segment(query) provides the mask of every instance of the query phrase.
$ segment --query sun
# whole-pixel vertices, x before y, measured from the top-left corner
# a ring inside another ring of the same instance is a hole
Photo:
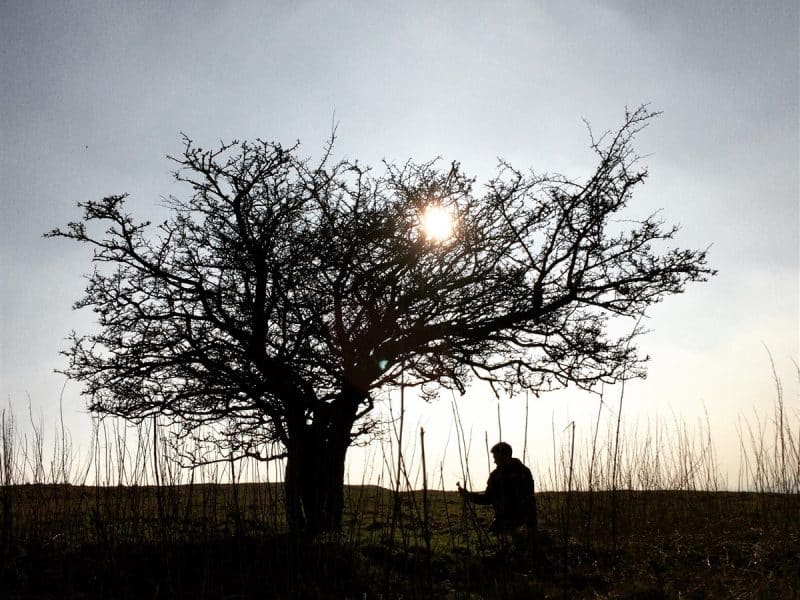
[[[425,208],[421,216],[421,227],[427,239],[438,242],[444,242],[450,239],[454,233],[455,225],[455,220],[452,213],[449,209],[438,204],[431,204]]]

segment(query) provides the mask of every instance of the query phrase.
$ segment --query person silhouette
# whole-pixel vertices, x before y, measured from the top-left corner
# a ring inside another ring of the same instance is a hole
[[[491,504],[494,510],[495,517],[489,528],[490,532],[500,535],[505,534],[515,534],[525,525],[529,540],[533,540],[537,527],[537,511],[534,493],[535,485],[531,472],[519,459],[514,458],[511,446],[503,441],[492,446],[491,451],[496,468],[491,472],[484,492],[471,492],[463,488],[460,482],[457,483],[458,492],[466,500],[483,505]]]

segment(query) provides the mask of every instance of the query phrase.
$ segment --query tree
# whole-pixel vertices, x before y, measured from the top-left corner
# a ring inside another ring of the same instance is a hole
[[[586,388],[644,374],[644,361],[633,341],[645,331],[637,324],[649,306],[714,273],[706,264],[706,251],[658,247],[677,232],[654,215],[636,221],[615,219],[647,175],[632,147],[633,138],[655,115],[643,107],[627,113],[622,127],[591,142],[599,163],[586,182],[519,171],[503,161],[480,195],[457,163],[387,164],[381,176],[353,161],[332,161],[333,137],[317,163],[297,157],[297,149],[263,141],[225,144],[207,151],[187,139],[174,176],[192,189],[187,199],[169,198],[170,218],[155,227],[125,213],[125,195],[82,203],[83,219],[47,233],[93,245],[96,267],[76,308],[92,307],[100,323],[95,333],[71,336],[67,375],[84,383],[91,410],[136,420],[162,414],[188,435],[212,424],[231,434],[220,438],[227,451],[268,460],[284,457],[287,516],[292,529],[316,532],[341,527],[345,454],[355,439],[372,431],[371,411],[384,392],[403,383],[435,396],[437,385],[464,391],[472,376],[512,393],[524,388],[538,392],[571,384]],[[452,236],[432,237],[420,226],[421,213],[430,205],[452,212],[457,220]],[[618,318],[635,323],[616,336]]]

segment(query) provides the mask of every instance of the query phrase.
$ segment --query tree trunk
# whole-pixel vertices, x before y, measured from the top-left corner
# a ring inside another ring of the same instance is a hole
[[[291,445],[288,449],[285,478],[286,515],[290,530],[294,532],[304,532],[314,535],[325,532],[341,531],[344,500],[343,492],[344,467],[348,443],[343,443],[337,439],[319,439],[307,432],[303,439]],[[346,437],[349,443],[349,429]]]
[[[365,392],[346,383],[338,398],[329,404],[320,406],[313,414],[313,420],[309,423],[304,416],[292,419],[287,425],[289,440],[286,446],[287,458],[285,477],[286,516],[291,531],[314,535],[325,532],[341,532],[344,501],[343,486],[346,453],[351,442],[351,433],[360,403],[365,399]]]

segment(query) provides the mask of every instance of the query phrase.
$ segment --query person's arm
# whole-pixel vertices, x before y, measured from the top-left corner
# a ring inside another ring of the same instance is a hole
[[[475,504],[483,505],[487,505],[492,503],[490,495],[486,492],[467,492],[467,496],[469,500]]]
[[[461,487],[460,482],[458,484],[458,490],[460,495],[465,498],[476,504],[484,505],[491,504],[493,500],[493,483],[491,475],[487,483],[487,487],[485,492],[471,492]]]

